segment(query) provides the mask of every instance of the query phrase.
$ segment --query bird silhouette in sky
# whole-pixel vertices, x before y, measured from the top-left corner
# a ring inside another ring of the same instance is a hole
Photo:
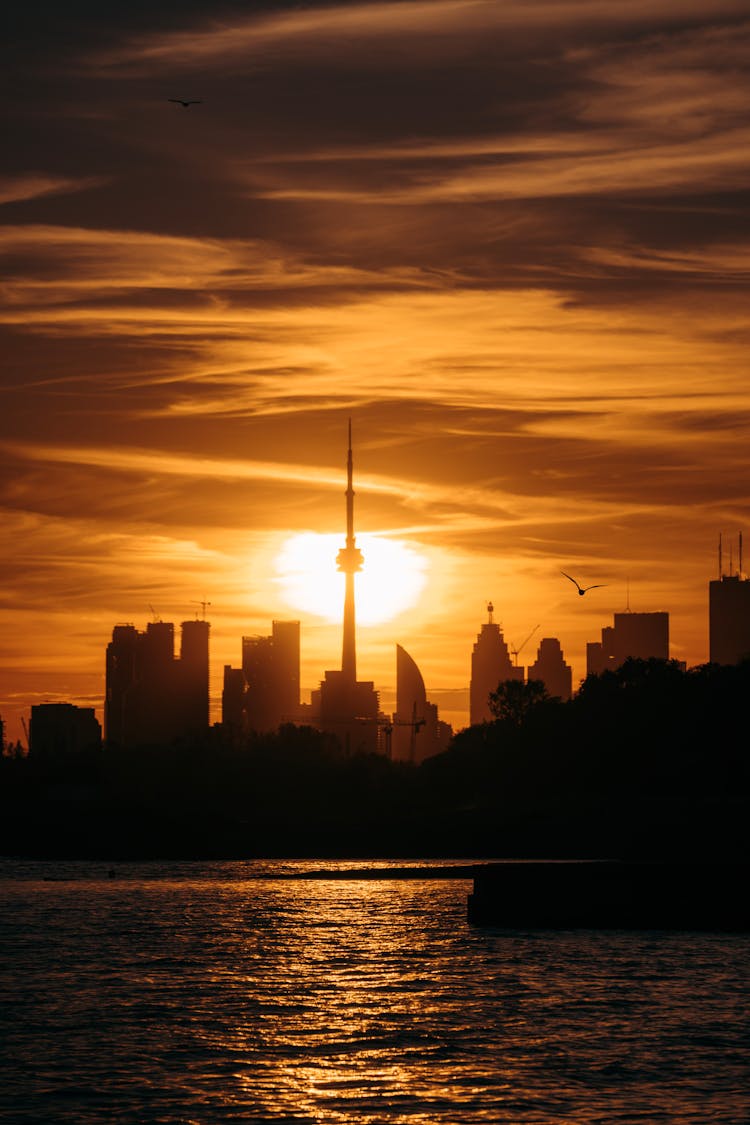
[[[202,104],[202,101],[197,99],[189,100],[178,99],[172,98],[166,99],[173,103],[181,105],[184,109],[194,104]]]
[[[596,584],[582,588],[575,579],[565,572],[560,572],[575,585],[578,591],[579,596],[583,596],[588,590],[605,586],[607,584]]]

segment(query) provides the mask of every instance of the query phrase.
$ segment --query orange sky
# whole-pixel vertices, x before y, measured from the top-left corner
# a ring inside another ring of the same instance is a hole
[[[133,4],[113,13],[75,0],[41,22],[17,11],[3,58],[3,96],[8,122],[0,184],[0,328],[2,334],[0,480],[4,549],[0,646],[0,710],[14,739],[33,702],[55,698],[102,706],[104,648],[116,621],[185,620],[209,600],[216,702],[223,663],[239,663],[242,634],[269,633],[273,617],[302,620],[303,684],[308,691],[340,658],[340,627],[286,605],[274,561],[287,536],[307,531],[343,533],[347,418],[354,420],[357,530],[404,541],[425,558],[427,581],[417,604],[388,623],[358,630],[359,669],[392,705],[397,642],[415,658],[443,715],[459,726],[467,715],[448,693],[468,686],[471,647],[491,598],[508,640],[517,646],[540,624],[519,662],[532,661],[541,636],[559,636],[576,682],[585,674],[585,646],[624,607],[671,612],[672,655],[692,665],[707,660],[707,595],[720,531],[730,540],[748,525],[748,233],[750,16],[744,2],[482,0],[313,5],[295,3]],[[581,600],[559,570],[606,586]],[[202,99],[186,111],[171,97]]]

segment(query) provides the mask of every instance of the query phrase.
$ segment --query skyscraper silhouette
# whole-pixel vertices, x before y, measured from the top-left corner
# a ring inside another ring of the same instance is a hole
[[[36,760],[64,759],[83,752],[99,750],[101,746],[101,727],[95,716],[94,707],[81,707],[68,703],[34,704],[31,709],[29,740],[29,755]]]
[[[300,696],[300,622],[273,620],[271,636],[242,636],[242,666],[239,670],[225,664],[222,697],[222,723],[230,737],[238,738],[252,731],[257,734],[275,732],[283,724],[301,719]]]
[[[242,725],[247,729],[260,733],[276,731],[283,723],[295,721],[299,717],[300,699],[300,622],[273,620],[271,636],[243,636],[242,641],[242,670],[246,684],[242,704],[245,715]],[[231,687],[232,677],[225,672],[225,683],[236,696],[237,682]],[[223,716],[224,721],[230,721],[228,714]]]
[[[106,654],[105,733],[108,746],[130,747],[149,744],[168,744],[179,738],[198,737],[207,731],[209,722],[208,653],[209,623],[205,621],[182,622],[180,659],[174,657],[174,623],[156,620],[148,623],[145,633],[140,632],[131,624],[115,626]]]
[[[601,641],[587,643],[587,674],[599,674],[606,670],[619,668],[627,658],[669,660],[669,614],[665,612],[626,612],[613,614],[614,624],[601,629]]]
[[[272,701],[273,661],[273,640],[271,636],[254,635],[242,637],[242,669],[246,683],[244,707],[246,713],[248,729],[258,733],[270,732],[278,727],[278,720],[274,723],[274,709]]]
[[[273,687],[274,703],[281,723],[292,721],[298,717],[300,704],[300,622],[296,620],[273,620],[272,625],[273,657]]]
[[[416,764],[428,757],[447,749],[452,733],[450,725],[440,720],[437,706],[427,700],[423,677],[415,661],[401,645],[397,645],[397,706],[391,726],[391,757],[395,760],[402,760]]]
[[[376,752],[379,743],[378,726],[379,700],[372,681],[358,681],[356,673],[355,575],[363,566],[363,555],[356,545],[354,530],[354,501],[351,420],[348,431],[346,506],[346,542],[337,557],[337,567],[345,576],[345,588],[343,622],[342,659],[340,671],[327,670],[318,692],[312,692],[313,709],[317,714],[320,727],[337,735],[347,752]]]
[[[524,669],[513,664],[500,625],[494,622],[494,607],[491,602],[487,604],[488,621],[483,624],[473,648],[471,663],[470,704],[470,721],[472,725],[492,720],[488,702],[489,694],[497,689],[499,683],[510,679],[523,681]]]
[[[209,639],[210,625],[208,621],[203,619],[184,621],[181,626],[180,661],[180,673],[184,695],[184,713],[183,717],[186,729],[196,732],[207,729],[209,725]]]
[[[711,663],[724,664],[734,664],[750,656],[750,581],[742,570],[742,534],[739,538],[738,567],[735,571],[730,553],[728,574],[723,573],[723,560],[721,536],[719,542],[719,578],[709,582],[709,659]]]
[[[572,693],[572,668],[565,661],[560,643],[557,638],[542,638],[539,644],[536,660],[527,670],[527,680],[538,680],[543,682],[550,696],[566,700],[570,698]]]

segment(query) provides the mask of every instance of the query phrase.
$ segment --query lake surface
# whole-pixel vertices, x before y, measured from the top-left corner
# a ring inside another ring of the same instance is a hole
[[[281,881],[262,877],[283,871],[361,866],[355,863],[209,863],[121,864],[110,879],[105,864],[0,861],[0,1120],[14,1125],[72,1123],[283,1123],[287,1125],[501,1123],[523,1125],[655,1123],[745,1125],[750,1119],[750,1022],[748,1018],[750,934],[506,931],[470,927],[465,919],[470,880],[462,879]]]

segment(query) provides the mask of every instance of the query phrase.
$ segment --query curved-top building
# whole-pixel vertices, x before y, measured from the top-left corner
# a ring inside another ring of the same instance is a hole
[[[397,644],[397,708],[393,716],[391,735],[391,758],[417,763],[446,749],[452,735],[452,728],[438,719],[438,707],[427,700],[423,677],[415,661],[403,647]]]

